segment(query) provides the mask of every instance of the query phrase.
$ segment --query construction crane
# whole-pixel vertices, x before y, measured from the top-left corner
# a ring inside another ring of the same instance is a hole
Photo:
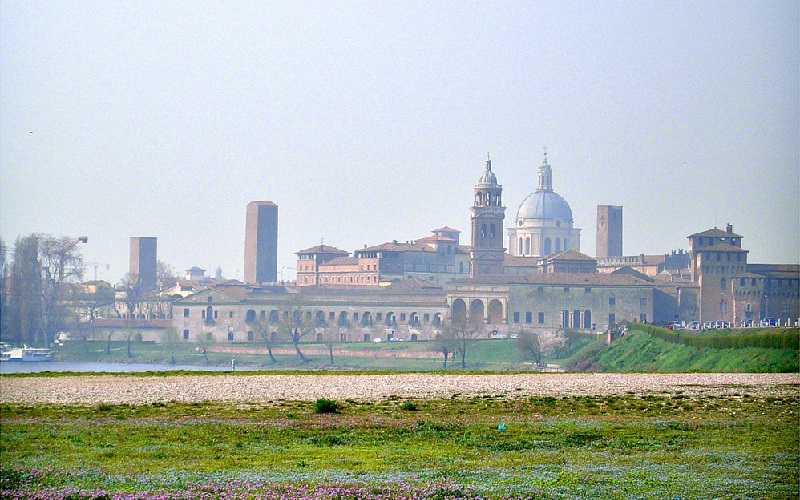
[[[83,262],[83,266],[85,270],[86,269],[90,267],[94,267],[94,276],[93,280],[97,281],[97,272],[99,267],[103,267],[106,271],[110,268],[110,264],[106,263],[90,262]]]

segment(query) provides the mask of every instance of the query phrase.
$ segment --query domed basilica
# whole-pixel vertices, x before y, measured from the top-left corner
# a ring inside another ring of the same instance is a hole
[[[513,227],[508,228],[508,253],[515,256],[543,257],[568,250],[580,251],[580,229],[573,227],[572,210],[563,197],[553,191],[552,169],[547,160],[547,152],[538,171],[538,188],[522,202],[518,210]]]

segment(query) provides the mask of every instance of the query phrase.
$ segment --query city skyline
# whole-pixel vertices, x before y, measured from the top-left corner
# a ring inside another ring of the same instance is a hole
[[[713,2],[653,5],[494,2],[469,5],[409,3],[398,6],[370,3],[281,5],[241,2],[228,9],[211,3],[188,10],[177,4],[151,2],[132,7],[110,4],[46,5],[1,1],[0,24],[0,235],[10,248],[17,237],[36,232],[90,237],[81,249],[86,261],[99,263],[98,278],[117,283],[127,271],[130,238],[142,234],[158,237],[159,258],[180,273],[194,265],[242,280],[246,204],[267,198],[282,208],[278,236],[278,278],[293,278],[297,251],[323,242],[348,251],[387,241],[418,239],[445,225],[468,234],[472,192],[488,150],[503,193],[507,229],[525,197],[536,189],[536,172],[546,145],[555,189],[571,205],[583,253],[594,255],[597,204],[625,207],[624,253],[656,254],[687,247],[687,235],[732,223],[754,263],[797,263],[799,259],[798,2]]]

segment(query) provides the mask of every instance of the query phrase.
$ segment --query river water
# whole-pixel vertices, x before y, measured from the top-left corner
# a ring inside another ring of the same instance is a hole
[[[192,371],[231,371],[230,366],[215,366],[185,365],[126,363],[82,362],[67,362],[63,361],[41,362],[12,362],[8,361],[0,363],[0,374],[27,373],[52,372],[111,372],[115,373],[130,372],[159,372],[183,370]],[[240,367],[236,366],[236,371],[253,370],[257,368]]]

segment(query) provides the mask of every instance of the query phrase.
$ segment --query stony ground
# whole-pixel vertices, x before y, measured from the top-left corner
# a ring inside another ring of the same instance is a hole
[[[800,374],[528,374],[444,375],[440,374],[334,375],[309,374],[305,375],[272,374],[260,375],[221,374],[217,375],[167,375],[163,376],[99,375],[36,377],[0,377],[0,403],[115,404],[143,404],[172,401],[187,402],[218,401],[226,402],[263,403],[279,400],[299,400],[312,401],[318,398],[365,400],[378,400],[393,396],[408,398],[432,398],[465,397],[488,394],[511,397],[544,396],[638,394],[681,391],[688,395],[728,395],[741,393],[798,396],[800,392]]]

